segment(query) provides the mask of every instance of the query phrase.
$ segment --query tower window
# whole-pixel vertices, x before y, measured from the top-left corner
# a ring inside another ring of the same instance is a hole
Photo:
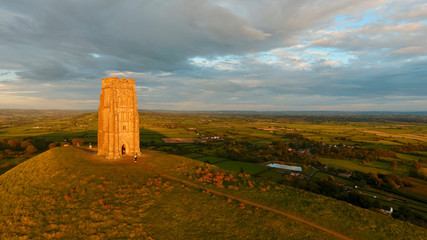
[[[123,130],[126,130],[126,126],[123,126]]]

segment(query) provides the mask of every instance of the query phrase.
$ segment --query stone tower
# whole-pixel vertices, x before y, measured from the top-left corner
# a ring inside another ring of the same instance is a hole
[[[111,77],[109,78],[102,79],[102,91],[100,95],[100,105],[98,111],[98,155],[102,155],[109,159],[116,158],[126,155],[133,156],[135,153],[140,154],[139,139],[139,115],[137,109],[137,103],[134,79],[128,79],[123,78],[120,80],[116,77]]]

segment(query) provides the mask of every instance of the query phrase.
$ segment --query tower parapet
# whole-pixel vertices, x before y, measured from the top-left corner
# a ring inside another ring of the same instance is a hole
[[[125,88],[135,88],[135,80],[133,79],[129,79],[123,78],[119,79],[118,77],[111,77],[107,78],[103,78],[102,81],[102,88],[110,88],[114,87]]]
[[[103,155],[109,158],[118,158],[124,155],[132,156],[136,153],[140,154],[139,141],[139,115],[137,109],[137,105],[135,85],[135,80],[131,79],[112,77],[102,79],[102,91],[100,95],[100,105],[98,111],[98,155]]]

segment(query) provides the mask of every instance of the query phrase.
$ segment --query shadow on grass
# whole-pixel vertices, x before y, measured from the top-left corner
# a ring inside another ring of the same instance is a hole
[[[85,144],[92,143],[92,145],[96,145],[97,143],[97,130],[86,130],[88,131],[74,132],[61,132],[44,134],[30,137],[32,139],[41,141],[52,142],[58,142],[56,143],[62,142],[67,139],[69,141],[70,141],[75,138],[78,138],[84,140]]]
[[[70,143],[72,139],[78,138],[84,141],[83,145],[87,145],[91,142],[93,147],[97,146],[98,141],[97,137],[98,131],[96,130],[85,130],[87,131],[73,132],[60,132],[44,134],[28,137],[36,141],[51,142],[55,142],[60,143],[67,139]],[[161,139],[167,137],[158,132],[148,129],[144,128],[140,128],[140,146],[141,148],[153,146],[155,147],[159,146],[163,146],[167,145]]]
[[[201,153],[201,149],[205,147],[196,143],[167,143],[163,142],[162,138],[168,138],[164,134],[145,128],[140,128],[140,149],[149,149],[163,152],[176,155],[183,156],[190,154],[199,154],[203,157],[221,158],[220,157],[204,153]],[[97,147],[97,130],[86,130],[84,131],[75,132],[69,131],[42,134],[35,136],[27,137],[30,139],[34,140],[37,149],[41,150],[43,149],[47,149],[50,142],[62,143],[66,140],[71,143],[72,139],[78,138],[84,141],[83,147],[91,143],[93,147]],[[210,163],[210,161],[199,159],[200,157],[189,157],[195,160]],[[4,173],[14,167],[12,166],[9,168],[1,168],[0,173]],[[222,158],[219,162],[214,163],[215,165],[222,162],[233,161],[229,159]],[[235,170],[226,167],[224,169]]]
[[[14,164],[11,164],[10,166],[6,167],[1,167],[0,170],[0,175],[1,175],[14,167],[18,165]]]
[[[166,136],[156,131],[150,130],[152,129],[140,128],[140,143],[141,147],[160,146],[164,146],[165,144],[162,139],[162,138],[166,138]]]

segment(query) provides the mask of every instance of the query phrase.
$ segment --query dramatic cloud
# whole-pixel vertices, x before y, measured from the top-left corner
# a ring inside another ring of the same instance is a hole
[[[0,3],[0,100],[1,108],[66,108],[97,109],[101,78],[108,76],[133,77],[136,81],[140,108],[149,109],[209,110],[376,110],[427,111],[427,10],[426,1],[346,0],[341,1],[287,0],[265,1],[230,0],[218,1],[199,0],[149,1],[129,0],[125,1],[101,0],[88,1],[78,0],[61,1],[49,0],[5,0]]]

